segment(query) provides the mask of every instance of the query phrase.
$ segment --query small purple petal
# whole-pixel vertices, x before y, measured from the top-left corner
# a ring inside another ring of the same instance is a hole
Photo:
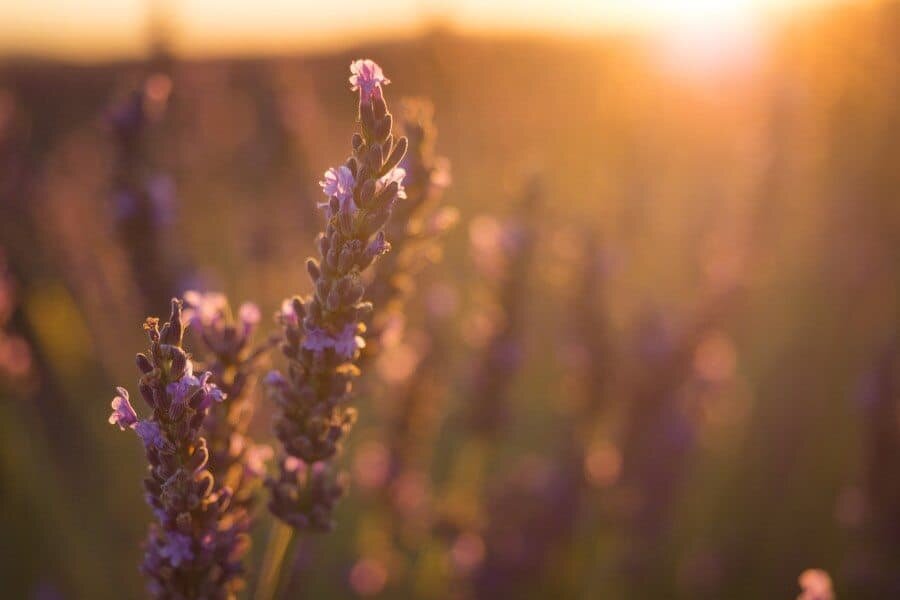
[[[194,555],[191,546],[192,540],[188,535],[177,533],[169,533],[167,542],[160,548],[159,554],[164,557],[169,559],[170,563],[175,567],[179,567],[183,563],[192,559]]]
[[[311,329],[313,330],[308,330],[302,344],[303,348],[317,353],[324,352],[325,350],[334,346],[334,341],[327,332],[321,329]]]
[[[348,359],[353,357],[358,349],[365,346],[365,342],[362,337],[357,335],[357,327],[355,323],[351,323],[344,327],[337,339],[334,340],[334,348],[336,353],[341,356]]]
[[[360,91],[360,100],[363,102],[368,102],[374,97],[381,97],[381,86],[389,84],[390,80],[386,78],[380,66],[370,59],[362,59],[351,62],[350,69],[352,74],[349,80],[351,87],[351,91]]]
[[[357,207],[353,201],[353,194],[355,183],[354,176],[348,167],[343,165],[337,168],[329,168],[325,173],[323,179],[319,184],[328,198],[335,197],[339,200],[342,210],[346,210],[355,211]],[[318,207],[323,208],[329,211],[329,202],[318,203]]]
[[[134,427],[138,420],[137,415],[129,400],[129,394],[127,390],[119,386],[117,389],[119,395],[112,400],[111,407],[113,411],[109,418],[109,423],[118,425],[121,430]]]
[[[149,448],[154,447],[158,449],[163,449],[167,444],[158,423],[147,420],[141,420],[136,423],[133,428],[144,443],[145,447]]]

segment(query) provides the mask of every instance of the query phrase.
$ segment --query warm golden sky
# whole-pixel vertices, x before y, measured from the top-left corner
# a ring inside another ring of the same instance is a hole
[[[725,40],[748,35],[765,17],[784,15],[800,8],[832,0],[367,0],[154,0],[165,8],[176,25],[176,47],[185,54],[204,55],[244,51],[263,53],[343,45],[368,35],[374,37],[388,30],[408,33],[438,18],[464,29],[548,30],[590,33],[627,28],[652,31],[663,36]],[[153,0],[11,0],[0,2],[0,53],[16,52],[48,54],[81,60],[139,54],[145,48],[148,12]]]

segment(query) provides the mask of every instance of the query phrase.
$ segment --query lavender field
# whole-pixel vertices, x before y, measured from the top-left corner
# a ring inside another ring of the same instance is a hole
[[[444,25],[307,52],[192,56],[158,39],[145,58],[89,61],[15,55],[0,60],[0,594],[29,599],[407,598],[900,599],[900,1],[848,2],[808,12],[773,27],[755,61],[706,70],[679,69],[644,36],[463,31]]]

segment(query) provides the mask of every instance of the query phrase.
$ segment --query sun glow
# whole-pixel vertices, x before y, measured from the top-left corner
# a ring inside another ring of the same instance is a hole
[[[353,43],[364,37],[375,37],[386,31],[412,33],[436,19],[460,29],[486,32],[531,31],[588,35],[622,31],[648,34],[661,43],[665,54],[674,61],[692,63],[752,54],[762,25],[769,16],[832,0],[491,0],[379,0],[377,19],[368,0],[334,0],[330,2],[299,2],[284,0],[258,0],[250,4],[237,0],[86,0],[74,4],[65,0],[34,0],[28,3],[3,3],[0,7],[0,52],[31,52],[61,55],[77,58],[141,53],[145,47],[148,7],[163,5],[170,14],[179,50],[189,55],[249,52],[275,53],[337,43]]]

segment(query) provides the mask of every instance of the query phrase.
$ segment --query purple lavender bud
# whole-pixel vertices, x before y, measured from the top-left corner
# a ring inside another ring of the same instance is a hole
[[[370,104],[373,98],[382,98],[382,93],[381,86],[389,84],[390,80],[385,77],[380,66],[370,59],[361,59],[351,62],[350,69],[352,74],[349,80],[352,91],[359,91],[361,103]]]
[[[117,389],[119,395],[112,400],[111,406],[113,411],[109,419],[109,423],[118,425],[121,430],[135,427],[138,421],[137,415],[129,400],[129,394],[127,390],[119,386]]]
[[[220,403],[224,401],[227,395],[211,381],[212,374],[209,370],[202,375],[199,383],[207,406],[213,403]]]
[[[312,282],[316,283],[321,276],[321,270],[318,262],[314,258],[310,257],[306,263],[308,273]]]
[[[148,357],[141,353],[136,355],[136,364],[141,373],[147,374],[153,371],[153,367],[148,358]]]
[[[302,347],[315,353],[323,353],[329,348],[334,348],[334,341],[327,332],[321,329],[312,329],[307,331],[306,335],[303,341]]]
[[[190,376],[185,376],[178,380],[167,385],[166,390],[170,397],[172,404],[186,405],[188,401],[195,393],[200,383],[196,377]]]
[[[323,179],[319,183],[328,199],[337,198],[341,211],[351,212],[356,210],[356,206],[353,200],[353,194],[355,183],[354,177],[349,168],[345,166],[341,166],[336,169],[330,167],[325,173]],[[317,204],[321,208],[325,208],[329,215],[333,214],[328,201]]]
[[[391,247],[390,243],[386,241],[385,236],[383,231],[379,231],[378,233],[367,246],[366,251],[367,256],[374,258],[381,256],[389,252]]]
[[[352,359],[355,355],[357,350],[365,346],[365,341],[357,333],[357,325],[348,323],[333,342],[333,345],[336,353],[340,356],[346,359]]]
[[[167,442],[163,436],[159,424],[153,421],[145,420],[140,420],[135,423],[133,428],[148,449],[151,448],[163,449],[167,447]]]

